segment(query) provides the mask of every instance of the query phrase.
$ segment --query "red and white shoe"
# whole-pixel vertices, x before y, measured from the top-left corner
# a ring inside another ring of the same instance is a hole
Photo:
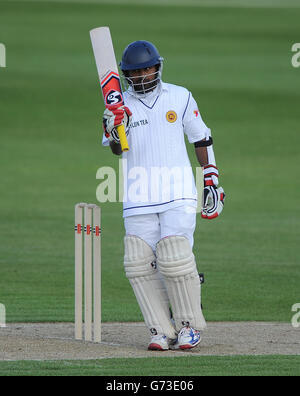
[[[148,347],[148,350],[155,350],[160,351],[169,350],[169,345],[168,338],[164,335],[155,335],[153,336],[152,337],[150,343]]]

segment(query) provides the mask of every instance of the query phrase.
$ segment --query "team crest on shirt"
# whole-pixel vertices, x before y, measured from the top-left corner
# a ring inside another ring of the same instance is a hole
[[[171,110],[166,113],[166,118],[168,122],[172,123],[176,122],[177,118],[177,115],[175,111]]]

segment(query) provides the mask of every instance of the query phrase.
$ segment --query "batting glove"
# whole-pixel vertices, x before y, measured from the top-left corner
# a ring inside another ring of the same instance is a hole
[[[124,123],[127,137],[128,136],[130,123],[132,118],[132,114],[128,107],[124,106],[114,105],[106,108],[103,115],[103,125],[105,136],[111,141],[115,141],[116,143],[120,143],[119,136],[118,137],[117,127]]]
[[[219,181],[218,180],[219,174],[218,169],[216,166],[209,164],[205,166],[204,167],[203,171],[204,179],[204,186],[218,186]]]
[[[218,179],[219,175],[218,168],[215,166],[210,164],[205,166],[203,171],[204,175],[203,205],[201,214],[202,218],[209,219],[213,219],[219,216],[222,211],[224,206],[225,194],[223,188],[221,187],[218,188]]]

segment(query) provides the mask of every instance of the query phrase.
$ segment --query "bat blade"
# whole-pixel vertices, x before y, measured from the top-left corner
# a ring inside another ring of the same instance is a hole
[[[123,96],[119,73],[116,61],[110,30],[108,27],[99,27],[90,31],[90,35],[95,58],[97,69],[105,106],[107,107],[111,105],[123,105],[124,101]],[[124,126],[122,125],[117,128],[120,139],[120,143],[123,151],[127,151],[129,149]]]

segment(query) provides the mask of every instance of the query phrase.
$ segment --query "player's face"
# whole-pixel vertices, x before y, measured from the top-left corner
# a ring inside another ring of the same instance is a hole
[[[157,66],[154,66],[150,67],[141,69],[133,70],[128,71],[127,78],[128,76],[130,80],[135,91],[139,93],[144,93],[152,91],[156,86],[157,84],[158,71],[158,67]]]

